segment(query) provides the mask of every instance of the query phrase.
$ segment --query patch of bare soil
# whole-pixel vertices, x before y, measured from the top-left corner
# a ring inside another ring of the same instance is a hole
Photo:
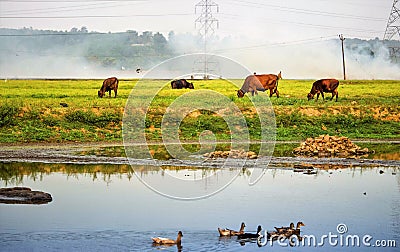
[[[368,111],[356,106],[332,106],[334,107],[325,108],[303,107],[296,108],[298,112],[304,115],[312,117],[314,116],[329,115],[334,115],[343,114],[347,115],[349,114],[358,117],[366,113],[370,113],[375,119],[387,121],[391,121],[400,122],[400,113],[396,109],[380,106],[368,108]],[[285,113],[290,112],[294,112],[292,111],[285,111]]]

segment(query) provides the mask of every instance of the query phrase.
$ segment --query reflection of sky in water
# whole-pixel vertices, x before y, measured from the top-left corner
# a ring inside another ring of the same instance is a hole
[[[197,239],[196,236],[212,240],[209,248],[222,249],[225,243],[218,240],[217,226],[239,229],[240,222],[245,221],[248,231],[255,230],[258,224],[269,230],[276,226],[280,226],[301,220],[305,223],[304,234],[313,234],[317,236],[331,232],[336,234],[336,226],[340,223],[345,223],[348,227],[348,234],[371,235],[377,239],[399,239],[400,200],[399,187],[399,171],[392,176],[392,169],[386,169],[384,174],[379,174],[379,169],[366,169],[319,171],[317,176],[306,175],[288,170],[269,170],[255,186],[248,186],[248,176],[241,175],[223,191],[209,198],[196,201],[180,201],[166,198],[148,189],[134,176],[129,180],[127,174],[111,175],[108,184],[100,177],[94,180],[91,174],[79,174],[71,177],[61,173],[44,174],[43,179],[34,181],[25,176],[23,186],[52,193],[53,202],[47,205],[34,206],[30,205],[0,205],[0,243],[11,249],[20,248],[36,239],[37,246],[51,246],[45,237],[60,232],[64,235],[52,239],[61,247],[67,244],[65,232],[72,232],[68,237],[72,236],[80,249],[85,238],[75,234],[82,232],[96,240],[108,231],[110,240],[109,247],[123,239],[132,239],[131,242],[148,246],[149,236],[163,233],[175,238],[177,229],[184,232],[184,240],[194,251],[199,250],[204,242]],[[154,183],[162,183],[162,177],[155,172],[143,175]],[[240,250],[240,246],[235,242],[224,249]],[[93,245],[92,249],[101,249],[100,245]],[[295,248],[306,252],[306,248]],[[26,232],[32,232],[30,236],[26,236]]]

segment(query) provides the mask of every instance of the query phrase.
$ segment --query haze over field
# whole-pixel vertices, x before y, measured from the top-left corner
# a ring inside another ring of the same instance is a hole
[[[198,34],[201,24],[194,25],[201,12],[201,7],[194,8],[199,1],[122,0],[60,1],[16,1],[8,0],[0,2],[0,46],[0,78],[27,78],[31,77],[44,78],[101,78],[113,75],[129,78],[139,78],[154,66],[163,61],[179,55],[203,52],[203,44]],[[282,70],[283,78],[308,78],[312,79],[328,77],[342,78],[341,42],[337,35],[343,33],[345,37],[346,70],[348,79],[400,79],[400,64],[395,62],[390,58],[388,46],[382,39],[393,0],[372,1],[358,0],[349,2],[344,0],[334,1],[309,0],[267,1],[235,1],[217,0],[218,8],[212,8],[213,16],[219,21],[214,23],[215,36],[208,41],[206,52],[230,58],[247,68],[250,72],[265,73],[277,73]],[[400,41],[392,41],[395,45],[399,46]],[[243,78],[246,76],[222,76]],[[58,33],[50,37],[51,33]]]

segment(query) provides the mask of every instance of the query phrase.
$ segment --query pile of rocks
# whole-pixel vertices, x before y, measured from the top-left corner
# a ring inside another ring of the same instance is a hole
[[[204,157],[211,158],[226,158],[230,157],[231,158],[244,159],[248,158],[251,159],[255,159],[258,157],[256,153],[252,151],[249,151],[247,152],[243,150],[232,150],[230,151],[216,151],[208,153],[203,154]]]
[[[351,142],[350,138],[344,137],[324,135],[320,135],[319,137],[313,138],[307,138],[305,142],[301,143],[300,146],[294,149],[293,152],[296,155],[325,157],[329,156],[348,157],[355,157],[364,155],[373,152],[366,148],[361,148],[355,144]]]

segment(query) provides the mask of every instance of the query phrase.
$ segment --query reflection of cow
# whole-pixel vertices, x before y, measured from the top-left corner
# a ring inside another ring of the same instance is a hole
[[[279,93],[277,89],[279,79],[282,79],[280,71],[278,75],[271,74],[267,74],[257,75],[258,74],[251,75],[246,78],[242,87],[237,93],[238,98],[239,97],[243,97],[246,92],[251,92],[253,96],[255,92],[256,95],[258,91],[264,91],[268,89],[270,90],[270,98],[275,92],[278,98],[279,97]]]
[[[190,83],[188,82],[184,79],[178,79],[180,80],[175,80],[171,81],[171,85],[172,89],[180,89],[185,88],[194,89],[194,87],[193,83]]]
[[[317,99],[315,100],[318,100],[320,93],[321,95],[324,100],[324,92],[331,93],[332,93],[332,96],[331,101],[336,95],[336,102],[338,98],[338,91],[339,81],[335,79],[320,79],[322,80],[318,80],[313,83],[312,88],[310,92],[307,96],[308,100],[313,99],[315,94],[317,94]]]
[[[113,90],[115,94],[115,98],[117,95],[118,83],[119,83],[118,79],[115,77],[110,77],[112,78],[105,79],[101,88],[98,92],[98,96],[101,98],[104,96],[105,92],[109,92],[109,97],[111,97],[111,91]]]

